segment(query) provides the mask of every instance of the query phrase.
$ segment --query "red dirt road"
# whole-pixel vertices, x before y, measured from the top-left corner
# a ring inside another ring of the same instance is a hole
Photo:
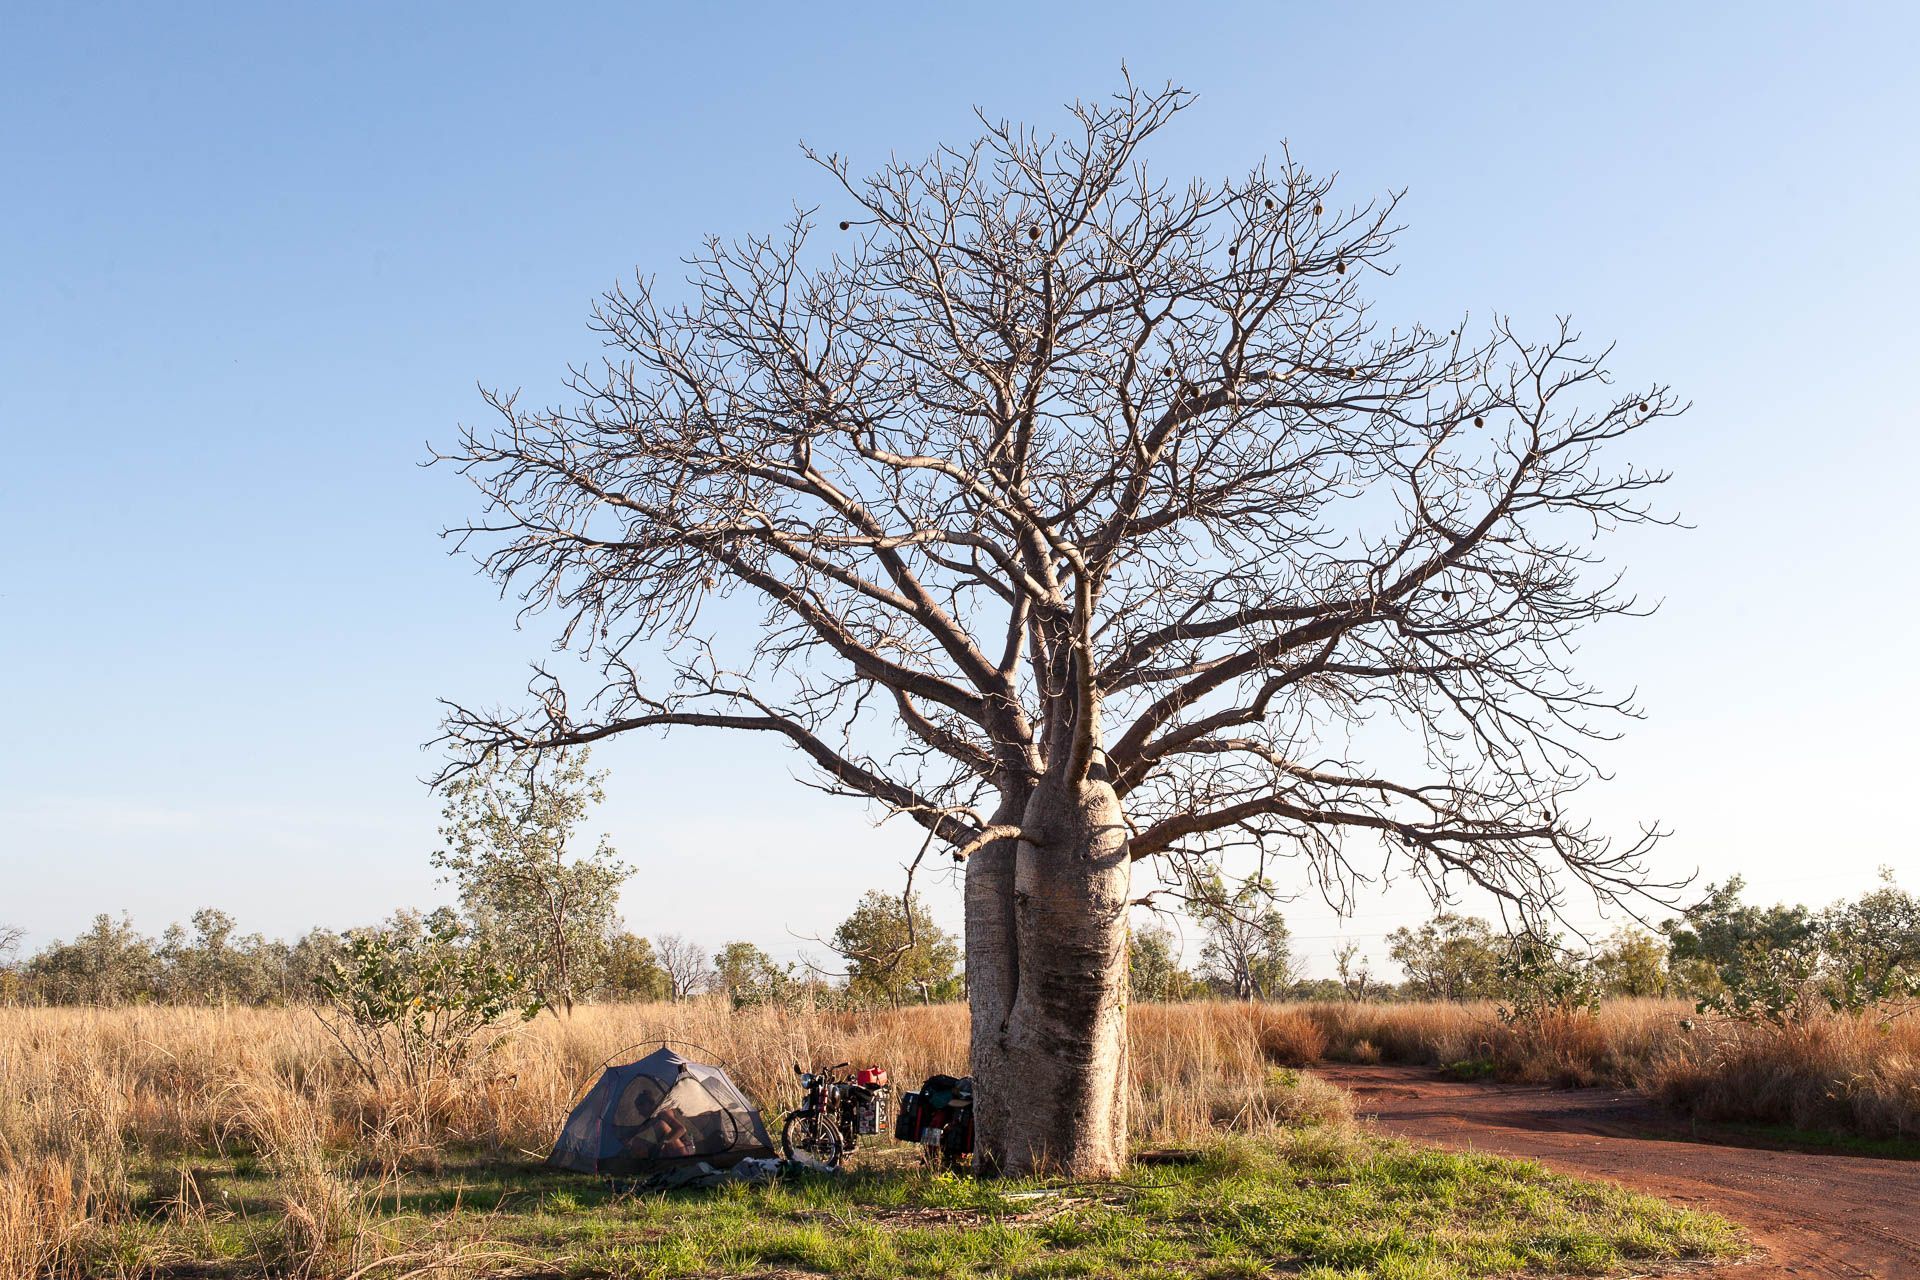
[[[1374,1117],[1383,1131],[1415,1141],[1531,1159],[1567,1174],[1604,1179],[1678,1203],[1717,1211],[1745,1226],[1766,1257],[1712,1272],[1725,1280],[1780,1280],[1784,1277],[1869,1277],[1873,1280],[1920,1280],[1920,1162],[1765,1150],[1692,1141],[1675,1121],[1639,1094],[1607,1089],[1574,1090],[1450,1082],[1423,1068],[1328,1065],[1315,1072],[1353,1093],[1358,1115]]]

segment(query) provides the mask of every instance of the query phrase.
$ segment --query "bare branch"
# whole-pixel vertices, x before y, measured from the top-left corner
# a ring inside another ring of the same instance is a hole
[[[1664,386],[1622,395],[1568,322],[1534,341],[1498,318],[1484,331],[1383,323],[1367,299],[1369,281],[1392,270],[1398,196],[1347,205],[1285,153],[1231,181],[1172,183],[1153,174],[1142,149],[1190,100],[1129,85],[1109,103],[1079,104],[1062,136],[985,119],[978,140],[859,178],[844,157],[807,151],[836,185],[835,248],[820,246],[810,211],[771,235],[705,243],[670,296],[646,278],[606,293],[594,315],[607,358],[570,371],[566,402],[536,410],[494,393],[494,420],[439,456],[479,489],[483,513],[449,535],[532,615],[555,618],[558,642],[598,665],[602,688],[574,716],[556,682],[536,680],[533,714],[451,712],[452,771],[500,749],[551,749],[623,732],[696,726],[778,734],[814,763],[824,787],[908,816],[959,858],[1000,839],[1044,849],[1047,822],[1006,820],[1003,806],[1110,782],[1136,834],[1132,853],[1181,865],[1233,853],[1299,857],[1309,879],[1337,896],[1365,878],[1359,853],[1430,884],[1474,883],[1531,914],[1558,909],[1563,878],[1613,898],[1648,886],[1642,860],[1656,829],[1616,846],[1565,815],[1596,768],[1589,753],[1636,710],[1575,676],[1572,646],[1589,624],[1641,610],[1596,555],[1602,533],[1662,518],[1645,501],[1664,476],[1612,461],[1623,441],[1683,407]],[[1377,750],[1391,721],[1409,749]]]

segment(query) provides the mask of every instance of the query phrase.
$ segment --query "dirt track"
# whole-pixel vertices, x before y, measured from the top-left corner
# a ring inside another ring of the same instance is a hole
[[[1711,1273],[1726,1280],[1778,1280],[1783,1277],[1871,1277],[1875,1280],[1920,1280],[1920,1162],[1785,1152],[1691,1141],[1684,1127],[1637,1094],[1606,1089],[1573,1090],[1449,1082],[1424,1069],[1327,1065],[1317,1073],[1353,1092],[1358,1114],[1376,1117],[1384,1131],[1414,1140],[1526,1158],[1573,1175],[1602,1178],[1679,1203],[1715,1210],[1743,1224],[1768,1256]]]

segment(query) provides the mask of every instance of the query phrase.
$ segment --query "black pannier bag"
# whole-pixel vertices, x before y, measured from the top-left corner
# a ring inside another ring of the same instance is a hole
[[[944,1158],[950,1162],[972,1153],[974,1145],[972,1102],[972,1077],[956,1077],[942,1074],[928,1077],[919,1091],[903,1096],[895,1135],[898,1140],[930,1144],[936,1142]]]
[[[918,1142],[921,1126],[922,1099],[920,1092],[912,1091],[904,1094],[901,1098],[894,1129],[894,1136],[896,1140],[904,1142]]]
[[[959,1113],[943,1132],[941,1150],[951,1161],[962,1156],[970,1156],[974,1150],[975,1141],[973,1112],[970,1107]]]

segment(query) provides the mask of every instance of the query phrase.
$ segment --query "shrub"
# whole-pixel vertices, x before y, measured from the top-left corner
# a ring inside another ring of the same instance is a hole
[[[521,977],[499,963],[487,942],[469,937],[455,915],[442,909],[422,921],[400,916],[392,927],[353,933],[319,984],[328,1005],[314,1011],[357,1070],[375,1090],[396,1085],[421,1096],[442,1081],[461,1075],[492,1049],[502,1028],[512,1020],[531,1020],[541,1006]]]
[[[1497,983],[1504,997],[1498,1013],[1502,1021],[1510,1025],[1564,1019],[1581,1014],[1597,1014],[1600,1001],[1600,989],[1593,969],[1580,958],[1566,951],[1556,940],[1522,937],[1513,939],[1499,961]]]

